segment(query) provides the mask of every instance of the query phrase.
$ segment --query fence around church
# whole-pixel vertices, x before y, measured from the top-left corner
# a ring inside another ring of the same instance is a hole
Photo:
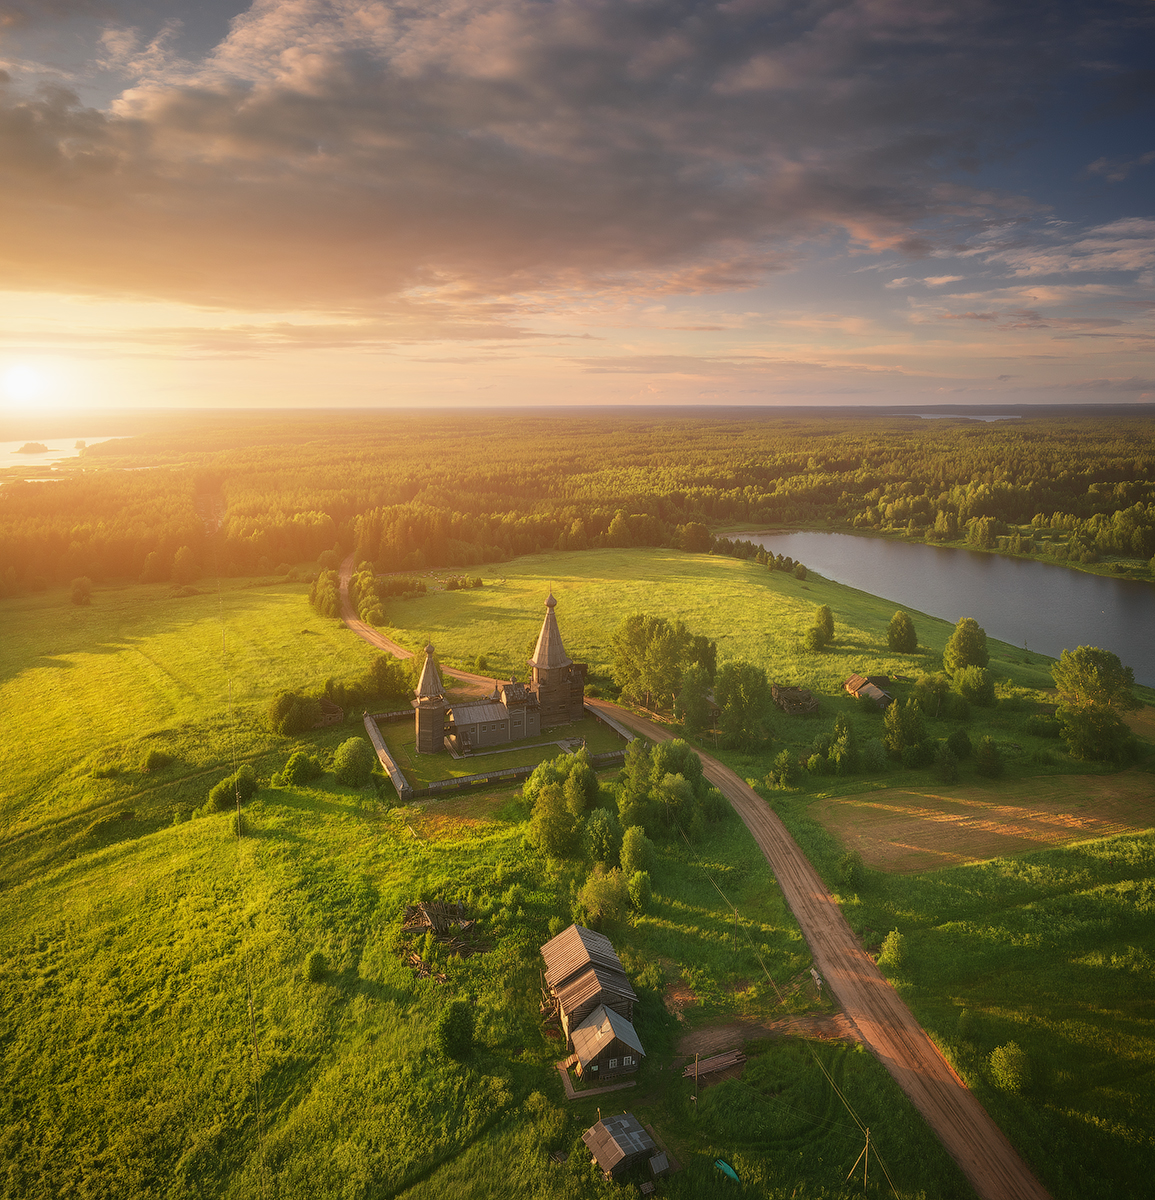
[[[512,782],[528,778],[536,766],[523,766],[489,771],[435,781],[422,788],[412,787],[389,751],[381,735],[377,722],[394,723],[413,719],[412,708],[374,714],[364,713],[365,727],[379,759],[402,802],[407,802],[415,798],[440,795],[447,792],[495,783]],[[590,765],[596,771],[624,761],[625,749],[606,752],[590,756]],[[610,728],[628,742],[635,736],[608,716],[587,706],[584,713]]]

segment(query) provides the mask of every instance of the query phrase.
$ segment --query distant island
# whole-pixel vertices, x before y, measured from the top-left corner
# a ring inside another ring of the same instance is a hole
[[[16,453],[29,454],[39,454],[48,452],[48,447],[42,443],[36,442],[29,442],[22,446]]]

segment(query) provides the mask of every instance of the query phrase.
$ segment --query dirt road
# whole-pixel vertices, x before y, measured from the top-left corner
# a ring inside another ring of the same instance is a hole
[[[779,820],[762,799],[731,770],[701,751],[705,776],[727,796],[766,857],[810,947],[817,968],[865,1042],[917,1108],[983,1200],[1050,1200],[1046,1192],[975,1097],[970,1093],[861,946],[815,870]],[[351,556],[341,567],[342,618],[349,627],[368,642],[404,659],[412,655],[357,618],[346,593],[353,562]],[[608,702],[591,699],[586,703],[656,742],[674,736],[664,728]],[[447,668],[444,673],[467,682],[491,686],[493,681]]]
[[[983,1200],[1044,1200],[1048,1195],[983,1108],[959,1078],[863,949],[815,870],[767,804],[729,768],[700,751],[706,777],[728,797],[766,857],[810,947],[817,968],[865,1042],[907,1094]],[[613,704],[590,699],[588,705],[606,710],[618,721],[653,740],[669,740],[670,732]]]

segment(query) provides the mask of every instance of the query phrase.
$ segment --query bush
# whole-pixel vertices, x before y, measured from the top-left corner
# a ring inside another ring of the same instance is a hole
[[[609,865],[617,863],[622,843],[622,831],[616,816],[605,809],[599,807],[591,813],[585,825],[585,840],[587,852],[592,860]]]
[[[998,746],[990,736],[984,736],[981,741],[975,754],[976,768],[977,773],[985,777],[994,778],[1000,776],[1003,772],[1004,766]]]
[[[1024,1090],[1030,1083],[1030,1066],[1026,1053],[1013,1041],[995,1049],[990,1053],[988,1061],[994,1084],[1002,1090],[1017,1094]]]
[[[908,614],[900,610],[895,612],[888,627],[888,645],[891,650],[900,653],[915,653],[917,649],[917,638],[913,623]]]
[[[282,692],[271,701],[268,711],[269,725],[275,733],[286,736],[296,736],[312,728],[320,719],[320,701],[297,692]]]
[[[970,703],[980,707],[993,707],[995,703],[995,692],[994,677],[986,667],[968,666],[958,671],[954,678],[955,688]]]
[[[881,965],[900,966],[905,957],[905,939],[903,934],[896,929],[892,929],[885,937],[878,960]]]
[[[529,844],[548,857],[555,858],[567,857],[577,848],[581,827],[580,821],[567,807],[562,787],[557,783],[551,782],[542,787],[537,794],[529,829],[526,836]]]
[[[327,961],[325,956],[320,950],[314,950],[309,956],[306,962],[306,976],[309,982],[317,983],[323,979],[327,971]]]
[[[578,902],[593,922],[620,920],[629,908],[631,901],[627,882],[621,870],[617,868],[606,871],[601,864],[597,864],[578,893]]]
[[[1053,717],[1035,714],[1029,717],[1026,723],[1026,732],[1034,736],[1044,738],[1059,738],[1061,733],[1061,726],[1059,721]]]
[[[960,619],[944,650],[944,667],[952,676],[963,668],[970,666],[986,667],[990,661],[985,632],[973,618],[964,617]]]
[[[637,871],[630,877],[628,887],[630,899],[634,909],[641,913],[647,912],[652,900],[652,889],[649,873],[644,871]]]
[[[903,766],[910,769],[917,769],[929,766],[935,761],[935,749],[932,743],[925,741],[904,746],[901,753],[901,761]]]
[[[278,778],[278,782],[285,786],[300,786],[320,777],[323,773],[323,768],[317,757],[302,749],[297,749],[290,756],[284,768]]]
[[[474,1031],[474,1006],[463,1000],[455,1000],[444,1009],[439,1016],[436,1027],[436,1035],[438,1044],[445,1055],[456,1060],[463,1060],[469,1057],[473,1051]]]
[[[856,851],[850,851],[842,856],[839,863],[839,871],[842,882],[851,887],[856,891],[861,890],[866,878],[865,867],[861,855]]]
[[[827,759],[823,756],[814,753],[807,761],[807,770],[812,775],[819,775],[824,774],[827,768]]]
[[[334,774],[339,782],[349,787],[360,788],[368,785],[376,760],[376,756],[371,746],[363,737],[352,737],[343,742],[337,749],[334,755]]]
[[[966,730],[960,728],[951,732],[946,741],[947,746],[957,759],[966,759],[972,754],[972,745]]]
[[[785,788],[794,787],[798,782],[800,771],[796,757],[788,750],[784,749],[776,756],[772,773],[774,782],[779,786]]]
[[[807,577],[807,568],[800,562],[795,565],[793,570],[793,574],[796,579],[801,581],[805,581]]]
[[[649,872],[654,869],[656,856],[653,844],[647,836],[642,826],[631,826],[623,835],[620,853],[621,866],[624,873],[632,879],[634,875],[640,872]]]
[[[939,746],[935,754],[934,765],[939,779],[946,784],[958,781],[960,771],[958,758],[946,743]]]
[[[807,629],[803,639],[804,648],[809,652],[817,652],[823,650],[827,643],[827,638],[824,629],[817,624]]]
[[[887,762],[886,750],[880,739],[870,739],[862,745],[860,753],[860,763],[863,770],[872,773],[878,773],[885,769]]]
[[[142,773],[147,773],[165,768],[174,762],[174,756],[169,752],[156,748],[151,748],[145,754],[141,762],[140,769]]]

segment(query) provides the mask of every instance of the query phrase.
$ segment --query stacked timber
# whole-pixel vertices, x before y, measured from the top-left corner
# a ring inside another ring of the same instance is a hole
[[[782,686],[776,684],[772,686],[772,697],[777,706],[785,712],[791,715],[803,715],[816,712],[819,706],[819,700],[808,689],[790,686]]]
[[[741,1050],[733,1050],[687,1065],[683,1071],[683,1078],[691,1078],[725,1070],[746,1061],[746,1056]]]

